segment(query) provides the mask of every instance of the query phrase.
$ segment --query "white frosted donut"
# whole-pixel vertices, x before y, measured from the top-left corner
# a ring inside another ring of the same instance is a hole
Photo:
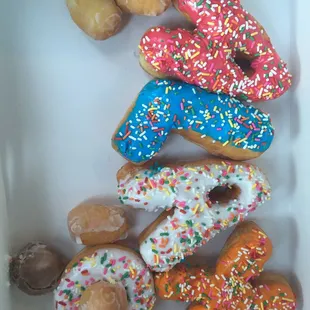
[[[79,310],[79,305],[82,294],[90,286],[100,281],[106,281],[112,284],[116,283],[123,286],[127,292],[129,306],[127,310],[148,310],[153,308],[155,301],[155,294],[153,278],[151,273],[147,268],[140,256],[133,251],[124,247],[117,245],[103,245],[84,249],[81,253],[76,256],[67,267],[55,292],[55,309],[60,310]]]
[[[249,212],[253,211],[263,203],[270,198],[271,188],[267,179],[260,169],[250,164],[217,160],[206,160],[182,165],[149,166],[135,167],[131,164],[127,164],[118,172],[119,190],[120,200],[127,205],[153,212],[159,209],[168,210],[174,208],[169,212],[163,214],[140,235],[140,252],[143,258],[150,268],[157,272],[167,271],[182,260],[186,256],[192,255],[197,249],[215,236],[218,232],[236,224],[247,216]]]

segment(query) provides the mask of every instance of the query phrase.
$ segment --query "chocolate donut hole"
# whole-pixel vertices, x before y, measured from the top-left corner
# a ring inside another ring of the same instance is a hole
[[[241,51],[237,51],[234,60],[235,62],[241,69],[245,74],[246,76],[251,77],[254,75],[255,71],[252,67],[252,62],[257,58],[246,54]]]
[[[208,196],[211,202],[214,203],[224,204],[236,199],[240,196],[241,190],[237,185],[231,185],[227,184],[222,186],[217,186],[210,191]]]
[[[10,277],[12,282],[15,283],[20,290],[29,295],[43,295],[52,291],[56,288],[59,279],[66,265],[65,259],[53,249],[49,246],[40,242],[34,242],[26,245],[12,260],[10,267]]]

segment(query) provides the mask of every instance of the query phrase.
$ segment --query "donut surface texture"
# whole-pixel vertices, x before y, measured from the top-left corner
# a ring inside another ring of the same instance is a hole
[[[272,252],[272,244],[269,238],[260,227],[253,222],[239,224],[227,241],[217,262],[215,271],[206,266],[192,268],[185,265],[180,264],[170,271],[166,273],[156,274],[155,279],[157,293],[162,299],[169,300],[177,300],[194,303],[188,308],[191,310],[201,310],[208,309],[229,310],[233,309],[244,310],[292,310],[296,309],[296,298],[289,284],[285,278],[277,274],[267,272],[261,273],[266,262],[270,259]]]
[[[258,157],[270,147],[274,137],[274,130],[269,115],[252,106],[246,106],[237,100],[223,94],[211,94],[200,88],[183,82],[170,80],[153,80],[146,85],[139,94],[136,100],[126,113],[112,137],[112,146],[127,160],[137,164],[143,163],[154,157],[160,150],[171,132],[179,134],[190,141],[206,149],[209,153],[235,160],[246,160]]]
[[[175,5],[180,12],[185,15],[196,25],[196,29],[192,32],[182,29],[173,30],[162,26],[151,28],[143,36],[140,43],[141,58],[140,63],[147,72],[156,77],[175,77],[188,83],[197,85],[211,92],[224,93],[248,102],[255,101],[265,101],[278,98],[288,90],[292,83],[292,77],[288,70],[287,66],[277,53],[264,29],[241,5],[240,0],[176,0]]]
[[[140,237],[140,252],[144,260],[151,269],[157,272],[161,272],[169,270],[187,256],[191,255],[221,231],[236,224],[244,219],[249,213],[254,211],[271,197],[271,187],[265,175],[255,166],[246,163],[222,161],[217,159],[208,159],[186,164],[176,164],[135,166],[131,164],[127,164],[120,169],[117,176],[119,186],[118,191],[120,200],[125,204],[151,212],[159,210],[164,210],[157,220],[147,227]]]
[[[125,237],[129,228],[128,220],[125,214],[124,208],[100,204],[82,203],[70,211],[67,218],[68,230],[73,240],[78,244],[82,244],[92,246],[96,245],[113,243]]]
[[[55,309],[68,310],[79,310],[80,299],[84,291],[90,286],[100,281],[106,281],[113,284],[117,283],[123,286],[127,292],[129,305],[128,310],[148,310],[153,308],[155,301],[155,295],[153,278],[151,273],[147,268],[141,257],[132,250],[126,248],[118,245],[106,245],[86,248],[74,258],[68,266],[63,275],[59,285],[55,292]]]
[[[72,19],[79,28],[95,40],[105,40],[119,32],[126,22],[125,21],[124,13],[128,13],[149,16],[156,16],[162,14],[171,4],[171,0],[65,0]]]

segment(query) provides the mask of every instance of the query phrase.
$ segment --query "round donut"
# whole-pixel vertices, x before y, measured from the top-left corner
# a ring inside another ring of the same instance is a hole
[[[154,16],[162,14],[171,4],[171,0],[65,0],[71,16],[76,25],[88,35],[96,40],[105,40],[116,34],[120,29],[122,25],[123,10],[126,13],[130,13],[139,15]]]
[[[104,40],[109,38],[117,33],[121,27],[122,16],[122,12],[120,8],[116,5],[114,0],[66,0],[68,9],[73,20],[79,28],[85,32],[89,36],[96,40]]]
[[[152,275],[139,255],[132,250],[118,245],[101,245],[103,246],[90,247],[85,249],[81,252],[70,262],[65,271],[55,292],[55,309],[60,310],[79,310],[81,297],[87,289],[98,282],[102,281],[119,285],[126,289],[128,300],[128,310],[148,310],[153,308],[155,301],[155,297],[154,284]],[[88,300],[87,295],[82,301]]]
[[[140,46],[141,53],[140,62],[142,67],[150,74],[156,77],[175,77],[188,83],[197,85],[211,92],[224,93],[248,102],[255,101],[265,101],[278,98],[290,88],[292,76],[288,71],[287,66],[277,53],[264,29],[241,5],[239,0],[226,1],[210,0],[175,0],[174,2],[179,11],[185,15],[196,25],[196,29],[192,32],[182,29],[172,30],[165,27],[155,27],[148,30],[141,39]]]
[[[258,157],[270,147],[274,137],[274,131],[269,115],[251,106],[246,106],[235,99],[223,94],[211,94],[200,88],[183,82],[170,80],[153,80],[142,89],[133,105],[129,108],[112,137],[112,147],[126,159],[136,164],[141,164],[149,160],[158,153],[170,133],[174,132],[202,147],[212,154],[235,160],[246,160]]]
[[[73,209],[69,212],[67,221],[68,229],[73,240],[78,244],[91,245],[97,245],[101,244],[112,243],[125,237],[129,228],[128,222],[123,208],[115,206],[107,206],[99,204],[91,204],[83,203]]]
[[[111,284],[107,282],[97,282],[86,289],[82,296],[80,300],[80,307],[79,305],[80,310],[128,310],[128,305],[127,294],[125,288],[121,285],[117,283],[115,284]]]
[[[262,229],[252,222],[248,222],[237,226],[234,232],[227,241],[217,262],[215,271],[206,266],[197,267],[193,268],[180,264],[170,271],[165,273],[156,274],[155,279],[156,290],[159,297],[166,300],[178,300],[186,302],[192,302],[189,310],[220,309],[256,310],[260,309],[267,310],[291,310],[296,309],[296,298],[287,280],[281,276],[273,273],[261,273],[266,262],[270,259],[272,251],[272,243]]]
[[[28,295],[34,296],[47,294],[52,292],[56,288],[62,273],[65,268],[67,261],[63,255],[59,253],[52,247],[42,242],[31,242],[21,249],[11,260],[9,271],[11,281],[23,292]]]
[[[208,159],[184,164],[172,164],[135,166],[129,163],[122,167],[117,174],[119,198],[122,202],[135,208],[141,208],[150,212],[165,209],[164,213],[140,234],[140,252],[144,260],[151,269],[157,272],[163,272],[170,269],[185,257],[191,255],[199,248],[221,231],[242,221],[247,215],[265,202],[270,199],[271,193],[270,185],[266,177],[259,168],[247,163],[222,161],[218,159]]]

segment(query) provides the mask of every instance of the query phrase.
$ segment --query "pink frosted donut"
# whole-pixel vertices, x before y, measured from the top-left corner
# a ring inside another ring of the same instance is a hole
[[[142,38],[140,45],[141,54],[140,63],[145,70],[155,77],[175,77],[188,83],[197,85],[211,92],[221,92],[248,102],[255,101],[264,101],[278,98],[290,88],[292,81],[286,65],[277,53],[263,27],[241,5],[240,0],[175,0],[174,2],[179,11],[185,15],[196,25],[196,29],[192,32],[182,29],[172,30],[165,27],[155,27],[148,30]]]

